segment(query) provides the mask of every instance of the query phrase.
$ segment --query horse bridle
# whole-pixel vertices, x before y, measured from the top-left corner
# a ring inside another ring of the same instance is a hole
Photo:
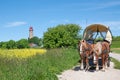
[[[85,58],[86,56],[85,52],[88,51],[90,51],[92,49],[89,44],[90,43],[86,43],[89,45],[87,47],[89,48],[85,48],[84,44],[83,46],[82,44],[82,49],[83,47],[82,51],[80,51],[81,54],[82,52]],[[91,58],[93,56],[89,54],[88,58]]]

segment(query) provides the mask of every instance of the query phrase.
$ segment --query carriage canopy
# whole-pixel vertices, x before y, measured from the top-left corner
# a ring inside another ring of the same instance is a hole
[[[103,39],[109,41],[111,44],[112,40],[112,34],[108,26],[107,26],[100,24],[94,24],[87,26],[85,30],[84,29],[83,38],[86,40],[93,39],[94,41],[99,33]]]

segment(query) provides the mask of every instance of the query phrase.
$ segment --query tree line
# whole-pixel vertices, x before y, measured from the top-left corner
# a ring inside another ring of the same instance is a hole
[[[28,48],[32,47],[30,45],[31,43],[36,45],[38,47],[50,48],[54,48],[69,47],[77,47],[78,40],[82,39],[82,36],[80,32],[81,32],[82,28],[82,27],[76,24],[62,24],[48,28],[46,32],[43,34],[43,38],[42,39],[37,37],[36,36],[30,39],[21,39],[17,41],[11,40],[10,40],[6,42],[0,42],[0,48],[7,49],[15,49],[19,48],[18,49]],[[113,36],[113,41],[118,40],[120,40],[120,36]]]
[[[34,37],[30,39],[21,39],[17,41],[11,40],[10,40],[6,42],[0,42],[0,48],[5,49],[17,49],[30,48],[31,47],[30,44],[33,43],[37,45],[38,46],[42,45],[41,44],[41,39],[35,36],[36,37]]]
[[[44,33],[44,34],[42,39],[37,37],[36,36],[30,39],[21,39],[17,41],[11,40],[10,40],[6,42],[0,42],[0,48],[7,49],[14,49],[18,48],[19,49],[26,48],[30,48],[30,44],[33,43],[37,45],[37,46],[41,46],[45,48],[53,48],[68,47],[76,47],[78,39],[82,36],[79,35],[81,28],[79,25],[73,24],[61,24],[56,26],[46,29],[48,30]]]

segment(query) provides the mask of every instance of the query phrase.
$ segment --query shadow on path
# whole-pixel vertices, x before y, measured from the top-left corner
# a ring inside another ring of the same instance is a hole
[[[81,70],[80,67],[81,66],[76,66],[72,69],[75,71],[79,71],[79,70],[84,71],[86,70]],[[89,70],[86,71],[92,72],[95,72],[96,71],[95,67],[90,67]],[[99,69],[102,69],[102,67],[99,67]]]

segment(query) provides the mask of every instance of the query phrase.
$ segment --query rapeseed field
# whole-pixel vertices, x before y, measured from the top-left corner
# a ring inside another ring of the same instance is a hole
[[[46,49],[14,49],[8,50],[4,49],[0,49],[0,55],[3,57],[7,57],[12,58],[16,57],[17,58],[26,58],[31,57],[37,54],[44,54],[46,51]]]

